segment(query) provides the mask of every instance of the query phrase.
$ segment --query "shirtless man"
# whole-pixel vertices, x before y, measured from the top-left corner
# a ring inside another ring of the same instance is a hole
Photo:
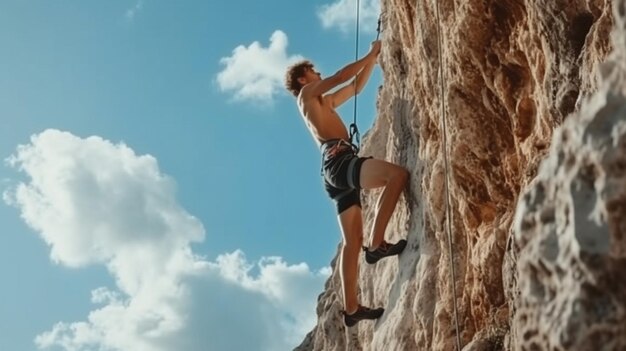
[[[376,263],[379,259],[401,253],[407,244],[405,239],[393,244],[387,243],[384,239],[385,230],[401,193],[405,187],[409,177],[408,171],[400,166],[377,159],[358,157],[355,146],[350,143],[347,129],[335,109],[356,94],[360,92],[368,80],[377,60],[381,45],[380,41],[374,41],[367,55],[353,63],[349,64],[330,77],[322,79],[320,73],[316,72],[312,63],[306,60],[295,64],[288,69],[285,80],[286,88],[296,97],[299,110],[309,130],[322,151],[324,182],[325,189],[337,205],[338,218],[343,237],[343,243],[340,259],[342,285],[344,301],[344,323],[349,327],[364,319],[377,319],[384,313],[384,308],[373,309],[360,305],[358,298],[358,259],[363,240],[363,229],[360,196],[360,189],[384,188],[377,203],[375,220],[371,231],[369,248],[364,247],[366,261],[371,264]],[[350,83],[331,93],[328,92],[354,77]]]

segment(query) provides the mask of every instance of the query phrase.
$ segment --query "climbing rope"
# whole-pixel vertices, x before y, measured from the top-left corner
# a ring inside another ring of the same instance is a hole
[[[452,280],[454,317],[455,321],[456,337],[456,346],[458,351],[461,351],[461,343],[459,331],[458,311],[457,307],[456,288],[456,278],[453,254],[452,233],[449,184],[449,163],[447,151],[447,129],[446,120],[445,97],[445,90],[444,83],[445,75],[443,63],[442,49],[441,24],[439,4],[439,0],[435,0],[437,28],[438,50],[440,73],[440,100],[442,120],[443,147],[445,182],[446,216],[449,253]]]
[[[358,129],[357,122],[357,87],[356,87],[358,75],[357,73],[354,80],[354,87],[355,91],[354,100],[353,123],[350,124],[349,129],[349,133],[350,143],[356,147],[357,153],[360,148],[360,133]],[[357,0],[356,5],[356,24],[355,47],[355,61],[358,60],[359,48],[359,40],[360,6],[360,0]],[[379,16],[377,24],[377,33],[376,40],[378,40],[381,32],[382,12]]]
[[[349,126],[350,134],[350,143],[355,145],[353,138],[355,139],[357,152],[360,148],[360,135],[357,124],[357,95],[358,97],[357,88],[357,83],[358,73],[354,79],[354,100],[353,123]],[[356,5],[356,18],[355,51],[355,61],[358,60],[359,34],[360,10],[360,0],[357,0]]]

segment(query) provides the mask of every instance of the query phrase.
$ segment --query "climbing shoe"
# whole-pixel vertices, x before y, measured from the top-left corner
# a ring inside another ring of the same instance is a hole
[[[357,311],[352,314],[347,314],[344,310],[344,322],[347,327],[352,327],[358,322],[362,320],[370,320],[377,319],[384,313],[384,308],[380,308],[372,309],[359,305]]]
[[[368,250],[368,248],[364,247],[366,262],[370,264],[373,264],[385,257],[401,254],[400,253],[405,249],[407,242],[405,239],[403,239],[394,244],[390,244],[384,241],[382,242],[376,250],[372,251]]]

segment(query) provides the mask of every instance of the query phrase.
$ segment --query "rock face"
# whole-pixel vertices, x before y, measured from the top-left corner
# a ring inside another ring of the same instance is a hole
[[[410,241],[402,257],[382,260],[374,266],[360,264],[360,299],[365,305],[386,306],[386,313],[377,323],[365,322],[347,330],[342,324],[341,282],[335,269],[318,301],[318,324],[296,350],[456,350],[458,333],[461,350],[626,350],[626,237],[626,33],[624,1],[612,0],[440,0],[424,1],[382,0],[383,22],[383,49],[380,59],[385,85],[379,90],[378,118],[365,139],[361,153],[404,165],[412,172],[410,185],[398,206],[386,233],[390,242],[405,236]],[[369,232],[379,191],[364,192],[365,234]],[[441,28],[443,80],[439,71],[438,24]],[[447,127],[442,126],[441,82]],[[449,251],[448,218],[453,248]],[[448,192],[450,213],[445,210]],[[457,305],[458,329],[454,318]]]
[[[509,299],[512,311],[510,348],[524,350],[626,350],[626,193],[626,25],[625,21],[626,3],[621,1],[615,5],[617,11],[615,18],[614,51],[601,69],[602,77],[598,91],[582,105],[580,111],[568,118],[555,133],[549,155],[540,168],[537,176],[519,203],[515,219],[511,266],[514,267]]]

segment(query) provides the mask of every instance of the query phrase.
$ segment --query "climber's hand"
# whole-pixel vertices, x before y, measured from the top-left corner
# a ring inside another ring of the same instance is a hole
[[[376,40],[372,42],[370,48],[370,54],[373,56],[377,58],[381,50],[381,44],[380,40]]]

